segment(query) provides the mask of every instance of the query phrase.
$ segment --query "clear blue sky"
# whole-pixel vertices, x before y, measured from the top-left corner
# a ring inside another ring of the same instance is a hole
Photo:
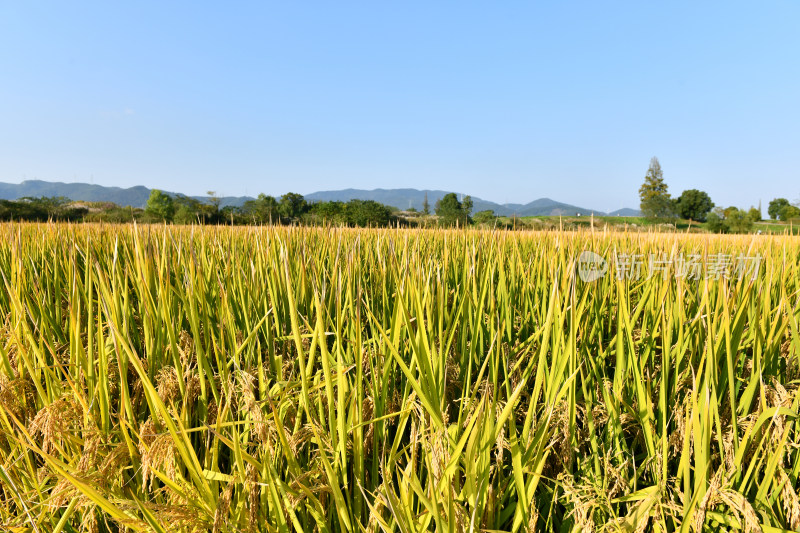
[[[500,202],[525,202],[544,196],[602,211],[638,205],[638,189],[653,155],[659,157],[672,194],[694,187],[708,191],[717,204],[745,207],[779,196],[800,198],[800,4],[796,1],[754,2],[515,2],[345,1],[330,2],[0,2],[0,181],[18,182],[30,178],[124,186],[142,185],[193,194],[214,190],[223,195],[305,193],[323,189],[415,187],[453,190]]]

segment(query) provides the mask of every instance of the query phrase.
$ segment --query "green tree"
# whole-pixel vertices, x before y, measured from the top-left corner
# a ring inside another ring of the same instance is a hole
[[[284,216],[291,219],[299,219],[301,215],[307,211],[308,204],[301,194],[289,192],[280,197],[279,211]]]
[[[749,218],[754,222],[758,222],[762,220],[761,210],[753,206],[749,209],[748,214]]]
[[[174,201],[171,196],[168,195],[157,189],[153,189],[150,194],[149,198],[146,205],[145,212],[150,215],[165,221],[172,221],[175,211]]]
[[[706,222],[708,230],[714,233],[724,233],[727,229],[723,219],[715,212],[710,212],[706,218]]]
[[[174,222],[180,224],[196,224],[201,221],[199,217],[200,211],[200,202],[193,198],[188,197],[184,195],[177,195],[174,199],[174,203],[176,207],[173,219]]]
[[[779,214],[779,218],[783,221],[788,221],[800,217],[800,208],[797,207],[790,204],[782,207]]]
[[[198,216],[201,221],[206,224],[216,224],[221,222],[225,223],[225,215],[221,210],[221,206],[222,198],[218,196],[215,191],[207,191],[207,203],[198,203]]]
[[[345,213],[345,204],[340,201],[323,201],[314,203],[310,206],[309,211],[311,220],[317,223],[338,225],[347,223]]]
[[[197,212],[186,205],[181,204],[177,208],[173,220],[176,224],[195,224],[199,222],[197,216]]]
[[[777,198],[769,202],[768,207],[768,213],[771,219],[775,220],[779,218],[782,209],[787,206],[791,205],[789,201],[785,198]]]
[[[222,200],[215,191],[207,191],[209,203],[212,206],[215,213],[220,211],[221,202]]]
[[[279,220],[279,204],[276,198],[270,195],[264,195],[263,193],[258,195],[258,205],[262,218],[266,221],[272,222],[274,220]]]
[[[701,222],[705,221],[708,214],[714,206],[714,204],[708,194],[702,191],[695,189],[690,189],[682,192],[675,202],[675,209],[678,215],[682,218]]]
[[[463,198],[462,204],[462,208],[463,220],[465,224],[471,221],[471,215],[473,208],[473,202],[472,197],[468,195]]]
[[[474,219],[477,225],[483,225],[487,225],[486,226],[495,224],[497,218],[495,214],[492,210],[484,210],[476,213]]]
[[[753,222],[746,211],[733,207],[726,214],[726,218],[724,222],[729,233],[745,233],[751,231],[753,227]]]
[[[234,225],[237,224],[248,223],[247,219],[243,218],[243,211],[242,207],[232,205],[228,205],[219,209],[219,216],[218,220],[223,223]]]
[[[354,199],[349,201],[345,206],[345,211],[347,223],[354,226],[365,227],[384,227],[389,225],[391,215],[391,211],[387,206],[371,200],[358,200]]]
[[[73,204],[67,197],[24,197],[16,201],[3,201],[2,220],[15,220],[44,221],[49,220],[76,221],[85,217],[88,213],[85,203]]]
[[[279,220],[279,205],[277,200],[272,196],[261,193],[255,200],[247,200],[242,207],[242,213],[249,219],[257,223],[270,223]]]
[[[737,207],[733,206],[729,206],[729,207],[723,209],[723,216],[726,220],[727,219],[734,214],[739,210]]]
[[[461,212],[461,205],[455,193],[449,193],[435,203],[435,213],[439,218],[441,223],[448,225],[454,225],[460,216]]]
[[[673,216],[673,208],[672,201],[668,192],[668,187],[663,178],[663,172],[657,158],[653,157],[646,175],[645,180],[639,191],[640,199],[640,209],[644,216],[657,218]]]
[[[428,195],[426,191],[425,193],[423,205],[423,212],[426,216],[430,214],[430,205],[428,199]]]
[[[67,208],[71,201],[69,198],[63,196],[53,197],[43,197],[38,198],[28,197],[23,198],[22,200],[28,203],[36,209],[42,210],[47,214],[47,218],[54,219],[59,219],[61,215]]]

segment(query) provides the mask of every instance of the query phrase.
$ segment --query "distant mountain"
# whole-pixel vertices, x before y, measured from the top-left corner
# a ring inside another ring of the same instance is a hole
[[[220,206],[223,207],[230,206],[241,207],[245,202],[250,200],[254,200],[255,198],[248,196],[241,196],[237,197],[231,196],[227,196],[223,197],[220,197]],[[190,197],[201,202],[208,202],[210,197],[206,196],[192,196]],[[174,196],[176,196],[176,193],[168,193]]]
[[[604,214],[601,212],[575,206],[555,201],[548,198],[542,198],[526,204],[516,211],[516,215],[523,216],[562,215],[575,215],[579,213],[582,215],[589,215],[593,213],[597,215]]]
[[[635,217],[639,217],[643,215],[640,210],[629,208],[622,208],[608,213],[609,216]]]
[[[422,211],[426,192],[432,212],[436,202],[452,191],[434,190],[421,190],[406,188],[400,189],[378,189],[370,190],[350,189],[315,192],[304,196],[309,201],[348,201],[352,199],[365,200],[371,200],[403,210],[414,208]],[[473,212],[489,209],[496,211],[498,204],[473,197]],[[463,198],[464,194],[458,194],[459,199]]]
[[[13,200],[25,197],[65,197],[75,201],[100,202],[111,202],[124,207],[144,208],[152,190],[143,186],[137,186],[129,188],[111,187],[92,184],[78,183],[49,182],[38,180],[26,180],[19,184],[0,183],[0,199]],[[251,197],[221,197],[221,206],[233,205],[240,206]],[[202,201],[206,201],[208,197],[198,196],[193,198]],[[176,193],[168,192],[175,197]]]
[[[28,180],[18,184],[0,183],[0,199],[16,200],[23,197],[62,196],[75,201],[112,202],[121,206],[144,207],[150,194],[150,189],[141,185],[129,188],[111,187],[82,183],[49,182],[38,180]],[[420,190],[408,188],[375,190],[349,189],[315,192],[304,196],[309,202],[326,201],[348,201],[352,199],[372,200],[404,210],[411,208],[422,210],[426,192],[432,212],[437,201],[446,195],[450,191],[436,190]],[[490,209],[501,216],[528,216],[592,214],[602,215],[605,213],[560,202],[547,198],[541,198],[525,204],[508,203],[500,204],[472,196],[474,213]],[[221,206],[239,206],[254,198],[247,196],[239,197],[221,197]],[[625,208],[611,213],[611,215],[630,216],[639,216],[639,211]],[[193,196],[196,200],[207,201],[209,197]],[[460,200],[465,195],[459,194]],[[173,196],[177,193],[167,192]]]
[[[347,201],[353,199],[372,200],[401,209],[414,208],[418,210],[422,210],[426,192],[432,211],[437,200],[445,196],[450,191],[405,189],[376,189],[372,190],[350,189],[327,191],[321,191],[305,195],[306,199],[310,201]],[[526,204],[500,204],[472,196],[474,213],[489,209],[499,215],[508,216],[512,215],[525,216],[591,214],[592,210],[559,202],[546,198],[542,198]],[[464,194],[458,194],[459,199],[463,198]],[[597,211],[593,212],[599,215],[604,213]]]
[[[14,200],[25,197],[56,197],[63,196],[75,201],[110,202],[123,206],[143,207],[146,203],[150,193],[149,189],[143,186],[138,186],[130,188],[110,187],[83,183],[72,183],[50,182],[38,180],[28,180],[18,184],[0,183],[0,199]]]

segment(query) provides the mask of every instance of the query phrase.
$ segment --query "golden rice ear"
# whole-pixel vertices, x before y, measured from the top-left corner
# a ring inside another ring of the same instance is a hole
[[[797,494],[796,490],[791,480],[783,469],[779,467],[778,472],[782,484],[781,497],[783,508],[786,514],[789,525],[793,530],[800,530],[800,499]]]
[[[103,440],[99,432],[96,428],[89,430],[84,430],[83,451],[78,466],[79,471],[85,474],[90,471],[97,469],[100,463],[100,450]]]
[[[227,523],[228,515],[235,486],[233,483],[229,483],[225,488],[217,502],[217,506],[214,515],[214,520],[212,528],[212,532],[215,533],[228,529]]]
[[[81,419],[80,404],[72,397],[64,396],[43,408],[38,412],[29,425],[29,432],[34,437],[40,436],[42,440],[42,449],[46,454],[59,448],[63,439],[72,437],[81,426]]]
[[[153,485],[157,477],[154,470],[164,473],[168,479],[175,481],[177,470],[177,449],[172,437],[167,431],[159,431],[160,427],[152,419],[148,419],[141,427],[139,431],[140,438],[138,448],[141,459],[142,486],[144,490],[153,490]]]
[[[119,443],[106,455],[98,469],[97,479],[99,484],[107,486],[112,490],[122,488],[125,482],[123,475],[123,471],[130,466],[132,460],[127,446],[123,443]]]
[[[184,400],[187,406],[194,406],[198,399],[201,393],[201,388],[200,377],[196,369],[187,368],[184,373],[185,383],[185,389],[186,393],[184,397]]]
[[[36,415],[35,406],[35,388],[30,378],[22,377],[16,377],[10,378],[0,373],[0,408],[11,414],[23,424],[27,424],[29,420]]]
[[[247,493],[247,503],[248,515],[247,530],[254,533],[259,531],[259,511],[261,488],[258,484],[258,472],[253,464],[247,464],[245,476],[245,490]]]
[[[256,400],[254,389],[255,378],[249,373],[239,369],[235,374],[235,380],[234,389],[237,395],[238,403],[249,417],[249,421],[252,426],[251,430],[261,445],[271,446],[270,431],[273,421],[265,418],[264,413]]]
[[[80,526],[82,532],[91,533],[100,533],[100,520],[98,516],[98,512],[95,506],[91,506],[87,509],[84,509],[83,515],[83,519]]]
[[[182,394],[177,371],[173,366],[164,366],[159,370],[155,381],[158,394],[164,404],[171,404]]]

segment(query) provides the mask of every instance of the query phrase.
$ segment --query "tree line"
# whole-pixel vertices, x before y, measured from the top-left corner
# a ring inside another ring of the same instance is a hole
[[[752,206],[748,209],[741,209],[735,206],[724,207],[715,205],[707,193],[696,189],[685,190],[676,199],[670,196],[659,160],[653,157],[642,185],[639,190],[640,200],[640,208],[642,215],[649,218],[666,220],[680,218],[695,222],[705,223],[708,230],[717,233],[745,233],[753,230],[755,223],[762,220],[761,207]],[[768,214],[772,220],[791,221],[800,218],[800,201],[793,204],[784,198],[778,198],[771,201],[768,206]]]
[[[56,221],[126,223],[135,221],[145,223],[254,225],[273,224],[329,225],[359,227],[386,227],[400,225],[466,226],[474,223],[472,216],[473,203],[469,195],[460,201],[455,193],[449,193],[435,203],[435,216],[431,216],[427,197],[421,213],[413,209],[405,211],[372,200],[326,201],[310,202],[299,193],[290,192],[278,197],[262,194],[240,206],[222,206],[222,199],[211,190],[206,201],[182,195],[173,195],[153,189],[144,208],[122,207],[109,202],[74,202],[64,197],[23,198],[18,200],[0,200],[0,221]],[[486,222],[486,213],[480,213],[480,221]]]
[[[213,191],[209,191],[209,202],[205,203],[183,196],[172,196],[158,190],[153,190],[144,211],[150,217],[162,221],[184,224],[193,223],[274,224],[285,224],[342,225],[356,227],[385,227],[401,223],[407,224],[411,218],[415,218],[416,211],[412,209],[404,217],[399,209],[372,200],[326,201],[309,202],[301,194],[290,192],[277,198],[269,195],[261,194],[255,199],[246,201],[242,206],[227,206],[220,208],[220,200]],[[468,195],[460,202],[454,193],[449,193],[435,204],[435,224],[448,226],[467,225],[471,223],[472,200]]]
[[[62,221],[81,221],[88,215],[89,211],[86,207],[74,205],[69,199],[62,197],[43,197],[39,198],[25,197],[17,200],[0,200],[0,220],[4,221],[19,220],[39,222],[45,222],[49,220]]]

